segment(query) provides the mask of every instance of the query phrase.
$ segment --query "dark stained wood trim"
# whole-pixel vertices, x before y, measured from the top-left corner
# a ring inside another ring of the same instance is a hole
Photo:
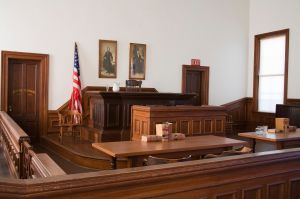
[[[300,105],[300,99],[293,99],[289,98],[288,97],[287,102],[286,104],[299,105]]]
[[[267,38],[276,37],[282,35],[286,36],[285,57],[285,67],[284,88],[284,103],[288,102],[287,101],[288,85],[288,69],[289,49],[289,29],[282,29],[284,30],[275,31],[257,35],[255,35],[254,46],[254,63],[253,84],[253,96],[254,102],[253,107],[253,111],[257,111],[258,109],[258,98],[259,78],[260,58],[260,40],[263,39]]]
[[[3,51],[2,50],[1,57],[1,66],[2,70],[1,77],[1,110],[7,112],[7,107],[8,99],[8,75],[9,59],[35,60],[40,62],[40,80],[41,84],[40,89],[40,97],[39,102],[40,100],[40,104],[39,111],[40,109],[39,120],[39,136],[46,134],[47,130],[47,126],[48,104],[48,82],[49,60],[49,55],[47,54],[40,54],[23,52]]]
[[[231,107],[233,105],[243,103],[247,100],[247,97],[243,97],[245,98],[238,99],[227,103],[220,106],[228,107]]]
[[[186,65],[182,65],[182,93],[186,93],[186,74],[188,70],[193,71],[198,71],[202,72],[201,83],[201,101],[201,105],[208,105],[209,101],[209,66],[196,66]]]
[[[227,111],[226,111],[229,116],[231,117],[232,121],[232,127],[229,127],[229,130],[233,131],[231,133],[237,134],[236,133],[245,131],[247,122],[247,98],[246,97],[221,105],[226,108]]]
[[[85,94],[90,91],[94,92],[98,92],[102,91],[106,92],[106,86],[86,86],[85,88],[81,90],[83,98],[83,119],[85,124],[86,124],[90,109],[89,108],[89,96]],[[69,100],[62,105],[56,110],[49,110],[48,113],[48,123],[47,132],[50,133],[57,133],[58,131],[58,126],[57,128],[58,120],[58,112],[68,109]],[[140,92],[149,92],[158,93],[158,91],[154,88],[148,88],[142,87],[141,89],[142,91]],[[120,87],[120,91],[125,91],[125,87]],[[110,87],[110,92],[112,88],[113,87]]]
[[[250,131],[254,131],[255,127],[261,125],[268,125],[272,129],[275,125],[275,114],[273,113],[268,113],[253,111],[254,110],[253,105],[254,107],[254,99],[250,97],[246,97],[221,105],[226,108],[228,114],[232,116],[233,124],[236,128],[235,130],[238,132]],[[300,105],[300,99],[289,99],[288,97],[286,104],[291,105]]]
[[[57,176],[47,178],[28,180],[4,179],[0,179],[0,197],[3,198],[58,198],[62,199],[67,198],[72,198],[76,199],[83,198],[89,199],[94,198],[124,198],[125,195],[131,198],[214,198],[215,195],[224,195],[232,192],[238,194],[253,187],[266,187],[275,183],[285,183],[284,195],[299,193],[300,169],[300,150],[296,148],[259,153],[202,160],[197,160],[170,164],[140,167],[136,168],[94,172]],[[260,172],[256,171],[258,167]]]

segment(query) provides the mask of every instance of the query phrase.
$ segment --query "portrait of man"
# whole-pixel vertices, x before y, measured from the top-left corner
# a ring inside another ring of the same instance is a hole
[[[144,44],[139,44],[131,43],[130,46],[130,55],[129,74],[129,79],[138,79],[143,80],[145,79],[146,55],[146,45]]]
[[[117,41],[109,40],[99,40],[99,77],[102,78],[116,78],[117,68]]]

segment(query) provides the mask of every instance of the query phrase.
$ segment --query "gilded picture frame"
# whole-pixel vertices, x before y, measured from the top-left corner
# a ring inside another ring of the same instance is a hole
[[[144,80],[145,80],[146,68],[146,44],[130,43],[129,56],[129,79]]]
[[[117,41],[113,40],[99,40],[99,78],[117,78]]]

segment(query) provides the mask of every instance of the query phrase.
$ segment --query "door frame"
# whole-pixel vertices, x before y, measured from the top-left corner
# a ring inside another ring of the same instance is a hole
[[[39,80],[40,84],[39,93],[39,119],[38,130],[37,141],[41,135],[45,135],[47,131],[47,125],[48,103],[48,84],[49,62],[49,54],[41,54],[22,52],[6,51],[2,51],[1,54],[1,111],[7,112],[8,106],[8,73],[9,61],[10,59],[23,60],[34,60],[39,62],[40,64]]]
[[[201,86],[200,84],[201,92],[200,97],[201,101],[201,105],[208,105],[209,101],[209,66],[198,66],[186,65],[182,65],[182,93],[186,93],[186,77],[187,71],[200,71],[201,75]]]

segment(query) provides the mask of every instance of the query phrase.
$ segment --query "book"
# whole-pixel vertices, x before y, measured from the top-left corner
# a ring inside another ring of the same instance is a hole
[[[143,135],[142,134],[141,141],[146,142],[155,142],[162,141],[162,136],[152,135]]]

